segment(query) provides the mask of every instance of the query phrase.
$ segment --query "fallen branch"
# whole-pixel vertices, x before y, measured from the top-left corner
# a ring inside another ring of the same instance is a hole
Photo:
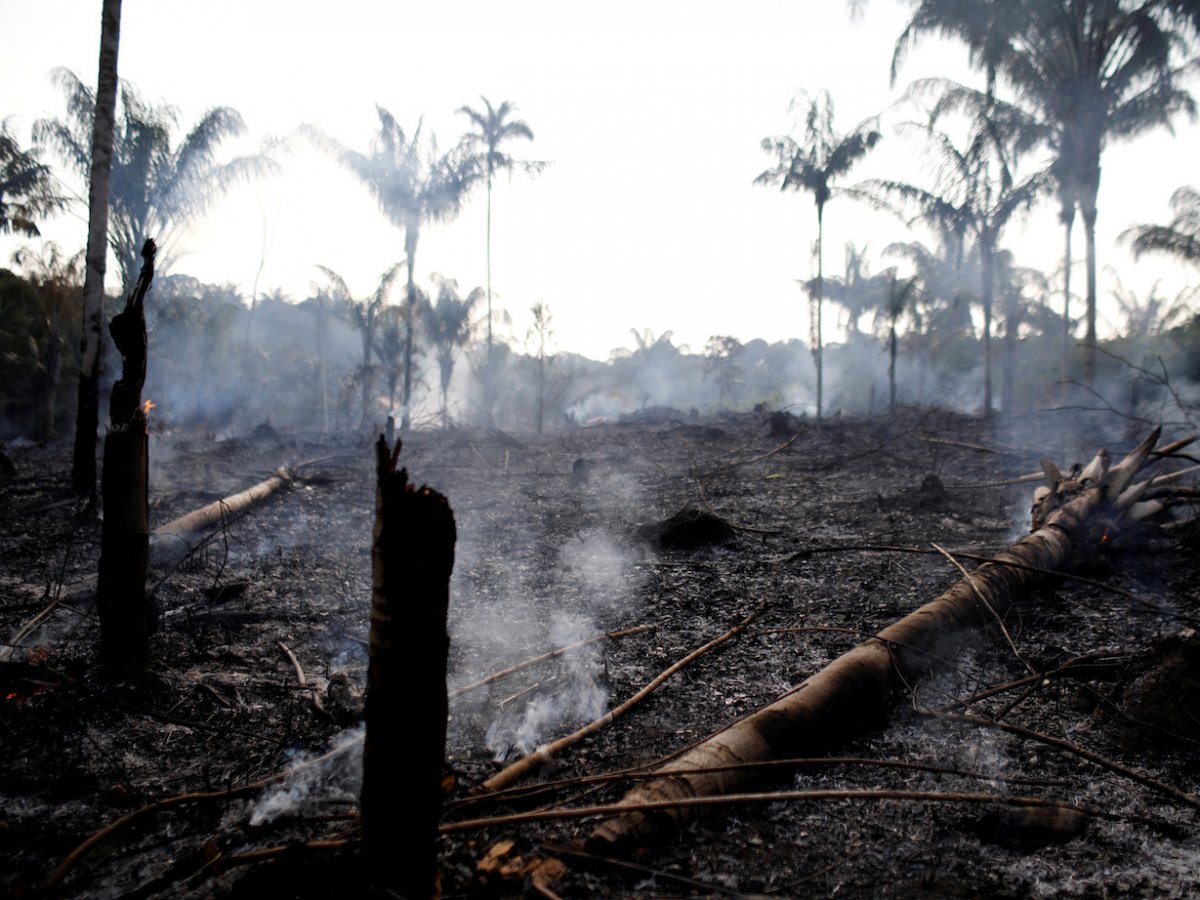
[[[1182,804],[1200,810],[1200,798],[1156,778],[1075,743],[1014,724],[987,719],[979,716],[930,712],[924,713],[935,718],[972,725],[976,727],[995,729],[1061,749],[1154,790]]]
[[[483,687],[535,665],[587,645],[605,640],[614,640],[657,629],[655,624],[645,624],[617,631],[606,632],[571,644],[528,659],[502,670],[496,672],[484,678],[454,690],[448,695],[451,701],[469,692]]]
[[[621,816],[628,813],[668,813],[688,809],[701,811],[720,806],[738,806],[782,802],[802,802],[832,800],[871,801],[889,800],[917,802],[983,804],[1070,810],[1094,817],[1123,822],[1136,822],[1154,827],[1163,827],[1168,824],[1160,821],[1101,808],[1030,796],[1011,796],[982,792],[959,792],[888,789],[820,789],[808,790],[727,794],[718,796],[682,797],[669,800],[641,801],[636,804],[619,803],[571,808],[555,808],[444,823],[439,827],[442,835],[533,822]],[[586,846],[605,846],[593,838]]]
[[[41,885],[42,892],[48,892],[60,884],[75,865],[97,846],[128,826],[158,812],[188,803],[218,800],[224,801],[249,795],[282,781],[302,770],[327,761],[357,746],[360,741],[350,741],[323,755],[252,783],[217,791],[201,792],[189,792],[161,799],[125,814],[90,836],[69,853],[64,859],[47,877]]]
[[[760,604],[753,612],[727,632],[693,651],[666,669],[640,690],[618,706],[574,732],[539,748],[508,766],[481,784],[482,790],[495,791],[506,787],[539,767],[558,753],[596,732],[635,706],[652,693],[675,673],[743,631],[765,608],[765,604]]]
[[[230,517],[246,510],[265,499],[292,482],[293,476],[286,467],[280,467],[273,476],[237,493],[218,500],[156,528],[150,535],[150,553],[152,561],[158,565],[190,552],[196,543],[204,538],[204,533]]]
[[[277,644],[290,661],[295,671],[300,688],[309,692],[312,704],[315,710],[323,716],[328,716],[316,687],[308,683],[305,673],[297,657],[287,644],[282,641],[277,641]]]

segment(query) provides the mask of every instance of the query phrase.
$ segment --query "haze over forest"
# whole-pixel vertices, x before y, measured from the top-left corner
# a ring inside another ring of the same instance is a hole
[[[295,4],[286,20],[230,3],[205,8],[129,0],[123,12],[120,73],[150,111],[175,110],[171,140],[179,142],[213,105],[236,110],[246,127],[213,143],[216,163],[261,154],[270,163],[235,181],[172,233],[175,260],[161,273],[156,295],[167,305],[158,337],[172,344],[170,303],[209,297],[208,327],[229,330],[217,349],[192,351],[209,365],[253,346],[283,387],[315,383],[306,368],[321,372],[321,409],[336,408],[362,366],[360,330],[333,310],[318,353],[311,311],[323,293],[342,305],[372,297],[386,272],[405,259],[404,237],[338,152],[370,152],[385,109],[405,135],[450,151],[473,124],[461,109],[508,102],[507,117],[530,128],[502,147],[518,165],[496,175],[490,200],[480,177],[452,214],[422,223],[413,286],[434,300],[447,280],[464,301],[491,276],[494,339],[542,381],[506,401],[523,409],[546,403],[546,359],[558,357],[559,400],[544,421],[628,412],[650,404],[705,409],[767,406],[871,412],[897,399],[976,408],[981,400],[984,316],[977,239],[965,232],[957,251],[908,193],[884,189],[889,181],[948,197],[958,189],[921,128],[944,85],[913,96],[910,86],[930,77],[950,78],[982,93],[987,77],[962,40],[932,33],[913,43],[890,81],[896,43],[917,4],[871,2],[852,17],[848,6],[757,2],[737,7],[616,4],[598,20],[542,3],[503,13],[484,4],[385,11],[352,3],[332,14],[317,4]],[[1126,230],[1171,221],[1171,193],[1186,186],[1197,131],[1183,102],[1158,123],[1104,143],[1096,225],[1096,330],[1102,340],[1143,341],[1186,322],[1196,309],[1189,287],[1194,268],[1168,255],[1133,256]],[[48,140],[35,141],[35,122],[66,117],[62,68],[93,84],[99,16],[74,4],[48,2],[9,10],[2,66],[6,83],[22,85],[2,112],[18,148],[34,150],[67,195],[81,196],[85,185]],[[998,239],[997,305],[1006,291],[1020,295],[1012,336],[1027,350],[1052,338],[1062,307],[1062,232],[1056,192],[1048,185],[1014,213]],[[832,101],[834,135],[877,129],[879,141],[835,179],[824,221],[821,329],[812,330],[817,223],[812,191],[752,183],[778,163],[760,142],[787,134],[804,144],[804,111],[826,89]],[[23,245],[45,261],[48,240],[66,260],[83,246],[85,209],[75,203],[39,222],[43,239],[0,238],[5,259]],[[488,327],[486,300],[475,302],[452,393],[459,419],[466,419]],[[1025,403],[1042,403],[1047,382],[1079,375],[1049,349],[1034,350],[1035,364],[1018,363],[1011,347],[1006,362],[1026,379]],[[1086,338],[1085,224],[1077,215],[1073,239],[1071,340]],[[441,413],[436,351],[424,335],[415,390],[427,419]],[[1004,156],[1018,185],[1054,161],[1053,141]],[[936,121],[950,145],[965,149],[978,122],[961,112]],[[1196,50],[1183,21],[1163,23],[1177,64]],[[885,311],[887,290],[914,277],[913,303],[893,318]],[[1001,103],[1028,101],[1002,65],[995,95]],[[376,414],[398,406],[380,361]],[[320,358],[287,367],[269,343]],[[818,387],[816,344],[829,344],[828,383]],[[400,276],[382,300],[397,309],[407,296]],[[997,341],[1007,337],[1005,313],[997,307],[990,329]],[[614,363],[603,376],[597,373],[571,353]],[[186,353],[163,359],[165,383],[188,383],[169,371]],[[954,285],[927,267],[929,259],[956,270]],[[888,353],[890,323],[897,331],[895,370]],[[116,259],[109,264],[109,290],[119,291]],[[195,405],[176,388],[175,409]],[[523,161],[547,163],[524,173]]]

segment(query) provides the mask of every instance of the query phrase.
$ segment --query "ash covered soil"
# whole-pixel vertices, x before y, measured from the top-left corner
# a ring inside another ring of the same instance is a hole
[[[653,628],[590,643],[451,700],[445,822],[534,809],[615,802],[631,783],[577,779],[655,763],[777,697],[849,648],[944,591],[960,574],[944,556],[870,549],[884,544],[990,553],[1024,533],[1033,486],[980,486],[1037,470],[1043,456],[1069,467],[1105,444],[1115,455],[1131,446],[1129,434],[1052,416],[1026,418],[1017,429],[939,411],[907,410],[882,419],[799,424],[793,441],[751,414],[688,422],[666,415],[533,437],[484,431],[416,431],[400,456],[413,479],[446,493],[457,517],[458,541],[449,619],[451,691],[533,656],[618,629]],[[150,583],[162,615],[145,678],[113,681],[97,668],[94,598],[99,522],[78,513],[67,489],[68,446],[7,448],[16,472],[0,476],[0,632],[9,642],[53,602],[57,604],[0,664],[0,889],[28,897],[65,861],[58,892],[67,897],[354,896],[359,890],[357,798],[370,591],[375,466],[369,438],[334,440],[261,428],[239,439],[152,435],[151,527],[299,463],[300,480],[225,527],[182,563],[152,567]],[[762,790],[868,789],[1032,795],[1110,811],[1065,834],[1020,827],[997,805],[886,799],[779,801],[735,807],[633,854],[627,867],[573,853],[597,823],[572,819],[490,826],[446,836],[441,855],[446,896],[933,896],[1193,896],[1200,891],[1200,845],[1193,808],[1157,789],[1029,737],[928,715],[1030,672],[998,631],[897,699],[883,721],[864,709],[862,735],[829,751],[863,761],[816,762],[772,773]],[[1090,575],[1156,604],[1067,580],[1022,599],[1006,625],[1021,658],[1040,673],[1094,653],[1095,665],[977,701],[975,710],[1067,741],[1188,792],[1200,791],[1200,660],[1186,626],[1199,601],[1196,548],[1149,540],[1114,550]],[[758,610],[746,631],[682,669],[639,705],[541,768],[532,780],[562,782],[535,797],[471,802],[471,788],[523,753],[571,731],[627,699],[666,668]],[[712,512],[733,527],[732,539],[709,546],[651,547],[644,537],[685,507]],[[219,798],[193,798],[142,813],[74,858],[71,851],[124,815],[176,795],[238,787],[271,782]],[[947,771],[870,765],[871,760],[921,764]]]

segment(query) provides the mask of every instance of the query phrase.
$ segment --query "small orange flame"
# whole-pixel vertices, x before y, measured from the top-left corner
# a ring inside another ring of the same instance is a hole
[[[13,691],[15,692],[10,692],[5,695],[5,700],[10,701],[18,697],[20,693]]]
[[[147,399],[144,403],[142,408],[144,415],[148,415],[151,409],[155,408],[157,404],[156,404],[151,400]]]
[[[1100,540],[1100,544],[1103,545],[1111,541],[1111,539],[1108,528],[1106,526]]]

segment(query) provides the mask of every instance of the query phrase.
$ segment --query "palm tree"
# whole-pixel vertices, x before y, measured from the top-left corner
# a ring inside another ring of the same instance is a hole
[[[49,168],[38,160],[37,148],[22,151],[7,119],[0,122],[0,233],[6,234],[17,233],[32,237],[40,236],[36,221],[40,217],[54,213],[65,206],[66,198],[59,194],[53,184],[53,177]]]
[[[833,128],[833,103],[827,90],[812,98],[798,97],[794,104],[806,105],[804,134],[801,143],[788,136],[763,139],[761,146],[764,151],[776,157],[778,165],[761,173],[755,180],[755,184],[778,185],[781,191],[802,190],[813,193],[817,212],[817,266],[816,289],[810,308],[810,330],[817,381],[816,413],[819,421],[822,414],[823,392],[823,358],[821,328],[821,312],[823,292],[823,264],[822,251],[824,207],[832,195],[832,182],[847,173],[880,139],[880,133],[869,123],[862,123],[848,134],[837,134]]]
[[[1137,225],[1122,233],[1121,239],[1131,242],[1135,255],[1140,257],[1145,252],[1162,252],[1193,263],[1200,263],[1200,192],[1193,187],[1185,186],[1176,190],[1169,201],[1175,216],[1169,225]]]
[[[547,346],[553,335],[553,317],[549,307],[544,301],[538,301],[529,308],[533,318],[531,326],[527,333],[527,340],[536,345],[538,393],[536,419],[537,434],[544,434],[547,377],[547,368],[554,362],[554,356],[547,354]]]
[[[919,293],[919,280],[917,275],[899,279],[895,266],[886,272],[886,292],[882,309],[887,317],[889,332],[889,365],[888,369],[889,387],[889,409],[894,409],[896,402],[896,362],[898,345],[897,334],[897,323],[904,313],[914,306]]]
[[[335,303],[345,304],[352,325],[360,333],[362,352],[362,361],[359,372],[362,395],[362,416],[364,421],[368,419],[374,394],[374,384],[375,368],[373,364],[373,355],[376,348],[377,335],[388,295],[403,265],[400,261],[383,272],[372,295],[362,300],[354,299],[346,282],[335,270],[318,264],[316,268],[325,276],[327,283],[326,290]]]
[[[543,162],[517,160],[502,150],[501,145],[516,139],[534,140],[533,132],[525,121],[507,119],[518,108],[507,99],[495,107],[485,96],[481,96],[482,110],[476,110],[464,105],[456,111],[468,117],[474,129],[464,135],[463,141],[476,155],[477,162],[481,162],[485,171],[487,198],[486,227],[486,273],[487,323],[486,347],[490,358],[493,340],[492,323],[491,243],[492,186],[495,174],[500,171],[510,171],[518,167],[530,174],[535,174],[545,168]]]
[[[948,135],[929,125],[913,126],[925,136],[939,167],[937,182],[931,189],[904,182],[878,179],[866,182],[857,189],[869,196],[895,198],[919,211],[909,224],[922,219],[932,223],[948,236],[957,258],[961,258],[967,240],[972,238],[978,249],[981,269],[981,303],[984,315],[984,415],[992,413],[992,387],[991,344],[996,255],[1003,230],[1015,213],[1029,207],[1048,183],[1049,174],[1043,170],[1018,182],[1014,177],[1009,149],[996,129],[984,122],[972,134],[966,149],[959,149]]]
[[[178,144],[172,144],[178,115],[170,106],[155,106],[143,100],[133,86],[123,81],[120,90],[120,109],[115,124],[107,238],[121,271],[125,292],[133,286],[141,266],[139,252],[146,237],[153,236],[160,251],[155,264],[160,275],[167,272],[177,255],[179,240],[188,227],[236,182],[274,172],[277,164],[264,155],[239,157],[220,164],[214,157],[224,140],[242,134],[246,128],[239,112],[228,107],[215,107],[206,112]],[[39,120],[34,127],[35,142],[53,147],[81,177],[86,177],[92,158],[88,137],[97,105],[93,92],[70,70],[57,69],[53,76],[67,97],[67,118]]]
[[[376,106],[380,129],[367,153],[349,149],[310,126],[302,130],[308,137],[328,152],[366,186],[387,218],[404,232],[405,259],[407,270],[402,408],[402,430],[409,429],[414,332],[418,293],[414,276],[416,252],[421,228],[427,223],[451,220],[459,213],[465,195],[479,174],[463,144],[445,153],[439,153],[435,137],[422,142],[420,121],[410,137],[385,108]]]
[[[442,400],[441,415],[444,427],[449,427],[448,404],[448,392],[458,354],[470,338],[473,328],[472,315],[476,306],[485,296],[483,289],[476,287],[464,298],[459,295],[456,280],[433,274],[433,279],[436,289],[436,302],[423,304],[421,310],[424,329],[434,347],[439,369],[440,387]]]
[[[80,109],[76,119],[81,125],[81,133],[90,129],[91,138],[86,171],[89,187],[89,225],[86,255],[80,369],[72,468],[72,487],[77,496],[87,496],[91,505],[96,500],[96,447],[99,424],[99,399],[102,358],[101,352],[104,280],[106,272],[106,252],[116,99],[118,83],[117,68],[120,27],[121,0],[103,0],[97,92],[87,111]]]
[[[1086,319],[1084,374],[1090,384],[1095,374],[1097,271],[1095,232],[1102,151],[1109,138],[1135,136],[1155,125],[1169,125],[1174,113],[1194,110],[1194,100],[1179,83],[1186,67],[1177,65],[1179,54],[1200,31],[1200,4],[1185,0],[1013,0],[1011,13],[994,35],[985,59],[999,68],[1016,92],[1018,105],[1044,135],[1056,158],[1053,169],[1059,189],[1060,217],[1066,231],[1064,323],[1069,326],[1070,234],[1076,208],[1083,214],[1086,244]],[[1006,3],[1002,0],[977,3],[922,0],[918,8],[946,6],[946,21],[959,23],[944,30],[967,40],[979,62],[983,62],[979,33],[965,27],[969,9]],[[994,100],[990,91],[981,104],[990,113]]]
[[[847,342],[854,343],[861,334],[859,323],[866,311],[879,307],[886,280],[883,276],[870,274],[866,262],[866,247],[859,248],[851,240],[845,244],[845,262],[844,275],[840,278],[836,276],[824,279],[824,288],[827,299],[846,310],[846,324]],[[810,293],[816,289],[815,280],[804,285]]]

